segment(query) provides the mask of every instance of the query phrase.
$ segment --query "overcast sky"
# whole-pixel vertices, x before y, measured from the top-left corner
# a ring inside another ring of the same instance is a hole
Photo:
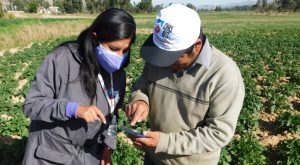
[[[152,0],[152,3],[155,7],[155,5],[159,5],[163,3],[164,5],[168,5],[170,3],[181,3],[185,4],[190,3],[196,6],[209,5],[223,5],[235,3],[248,2],[253,2],[254,5],[257,1],[257,0],[225,0]],[[131,1],[136,3],[140,2],[140,0],[131,0]]]

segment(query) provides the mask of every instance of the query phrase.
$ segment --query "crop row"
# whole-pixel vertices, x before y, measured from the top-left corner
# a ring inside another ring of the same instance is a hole
[[[291,100],[291,98],[300,98],[299,88],[300,80],[300,60],[299,56],[300,52],[300,33],[299,29],[290,29],[287,31],[283,29],[282,31],[262,31],[228,32],[220,34],[211,33],[207,34],[211,43],[231,57],[238,63],[244,79],[246,87],[246,96],[243,108],[238,123],[236,132],[239,138],[235,138],[228,146],[223,149],[220,164],[271,164],[270,155],[278,155],[277,159],[271,161],[277,164],[299,164],[299,153],[297,147],[299,148],[299,139],[294,139],[281,141],[275,148],[263,145],[255,134],[255,130],[261,127],[259,115],[262,112],[279,114],[273,127],[276,127],[274,134],[286,132],[295,134],[299,134],[299,103],[297,99]],[[6,161],[18,164],[22,156],[28,131],[29,120],[25,118],[22,112],[22,101],[13,102],[13,98],[24,98],[34,77],[36,70],[48,52],[60,43],[71,38],[60,38],[62,39],[48,41],[41,43],[34,43],[32,47],[13,54],[6,52],[0,59],[0,104],[0,137],[18,136],[22,140],[16,140],[9,144],[0,141],[0,150],[6,150],[0,154],[0,164]],[[143,66],[143,62],[139,56],[139,52],[142,42],[146,39],[147,35],[138,35],[136,42],[132,49],[131,64],[126,68],[127,72],[127,86],[125,104],[129,95],[132,84],[139,76]],[[136,149],[122,138],[118,138],[118,148],[114,154],[113,161],[118,164],[141,164],[143,152]],[[128,125],[128,122],[121,110],[119,125]],[[143,130],[147,129],[147,121],[138,125],[137,129]],[[21,89],[19,86],[21,80],[26,80]]]

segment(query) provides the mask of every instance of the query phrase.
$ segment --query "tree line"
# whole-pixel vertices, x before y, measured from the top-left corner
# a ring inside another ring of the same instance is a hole
[[[258,0],[255,6],[255,8],[259,10],[260,11],[267,11],[272,10],[281,12],[284,11],[289,11],[293,12],[296,11],[300,11],[300,0],[273,0],[273,2],[272,3],[268,3],[268,0]]]
[[[50,7],[50,6],[54,6],[58,7],[60,12],[63,13],[99,13],[109,8],[114,7],[121,8],[127,11],[132,12],[143,12],[150,13],[158,10],[162,8],[162,5],[153,6],[152,4],[152,0],[141,0],[140,2],[131,4],[130,0],[51,0],[53,1],[45,0],[7,0],[9,1],[9,5],[7,6],[7,10],[14,11],[16,10],[31,13],[36,13],[40,8],[44,8],[46,9]],[[2,7],[1,10],[3,10]]]
[[[0,7],[0,17],[4,16],[4,12],[11,10],[15,10],[22,11],[30,13],[36,13],[41,7],[46,9],[52,6],[58,7],[61,13],[99,13],[109,8],[114,7],[121,8],[129,12],[134,13],[149,13],[156,12],[163,8],[163,4],[154,6],[152,4],[152,0],[142,0],[137,3],[133,3],[129,0],[49,0],[8,0],[8,6],[6,2],[6,8],[4,9]],[[263,12],[266,11],[280,11],[278,12],[287,11],[300,11],[300,0],[274,0],[271,3],[266,0],[258,0],[256,4],[251,6],[247,5],[243,6],[236,6],[228,8],[221,8],[221,6],[216,6],[215,11],[232,10],[242,11],[249,10],[255,10]],[[187,6],[193,9],[197,10],[196,6],[188,2]],[[3,2],[0,1],[0,6],[2,6]]]
[[[300,11],[300,0],[274,0],[270,2],[269,1],[271,0],[259,0],[253,5],[243,5],[224,8],[223,8],[219,5],[215,7],[214,11],[250,11],[248,10],[263,12],[269,11],[286,12],[293,12]]]

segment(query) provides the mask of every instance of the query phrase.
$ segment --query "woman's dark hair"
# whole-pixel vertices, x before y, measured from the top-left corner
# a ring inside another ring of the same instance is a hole
[[[124,10],[115,8],[110,8],[99,15],[95,20],[90,27],[81,32],[77,40],[78,44],[79,44],[78,51],[81,57],[80,71],[79,75],[84,87],[87,94],[91,99],[91,100],[95,97],[96,93],[96,84],[97,76],[102,69],[99,65],[96,58],[95,51],[95,47],[99,46],[99,42],[109,42],[132,37],[131,44],[134,43],[136,35],[136,25],[132,16]],[[124,66],[127,66],[131,58],[127,58]],[[96,33],[97,36],[92,35]]]

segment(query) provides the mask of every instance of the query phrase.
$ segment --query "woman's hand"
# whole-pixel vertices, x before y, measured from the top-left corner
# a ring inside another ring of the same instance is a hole
[[[106,147],[103,148],[102,155],[100,162],[100,165],[111,165],[111,158],[112,152],[113,150],[106,146]]]
[[[106,119],[102,112],[94,105],[83,105],[79,106],[76,112],[76,116],[77,118],[81,118],[85,120],[88,123],[97,121],[101,122],[102,121],[105,125],[106,123]]]

